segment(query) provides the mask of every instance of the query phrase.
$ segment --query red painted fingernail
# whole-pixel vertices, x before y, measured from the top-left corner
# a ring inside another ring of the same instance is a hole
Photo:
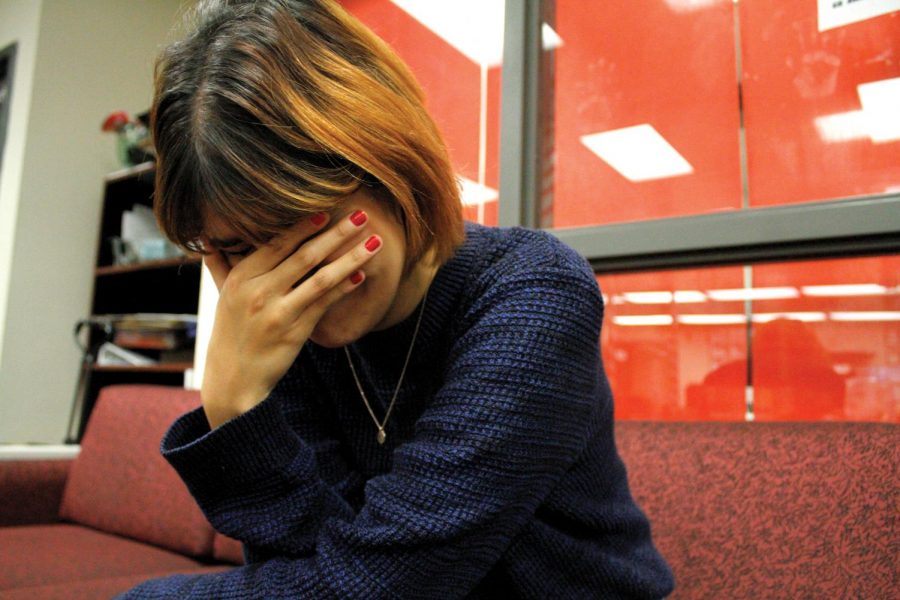
[[[369,252],[373,252],[378,249],[381,245],[381,239],[377,236],[373,235],[366,241],[365,246]]]
[[[367,220],[367,214],[361,210],[356,210],[350,217],[351,222],[356,226],[360,226],[364,224]]]
[[[358,284],[363,280],[364,276],[362,271],[357,271],[351,275],[349,279],[350,279],[351,283],[356,284]]]
[[[316,226],[320,226],[320,225],[324,224],[327,219],[327,215],[324,213],[317,213],[310,218],[311,222]]]

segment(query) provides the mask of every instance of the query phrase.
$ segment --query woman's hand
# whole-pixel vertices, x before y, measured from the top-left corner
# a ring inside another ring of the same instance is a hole
[[[212,428],[248,411],[265,399],[293,362],[320,319],[332,304],[357,287],[365,277],[360,269],[382,246],[379,236],[363,237],[367,216],[358,211],[317,236],[310,238],[328,222],[324,214],[317,219],[305,219],[281,235],[257,249],[232,267],[221,252],[214,251],[204,257],[204,262],[209,269],[220,293],[206,361],[201,397],[206,416]],[[359,242],[337,259],[313,272],[322,261],[354,238],[359,238]]]

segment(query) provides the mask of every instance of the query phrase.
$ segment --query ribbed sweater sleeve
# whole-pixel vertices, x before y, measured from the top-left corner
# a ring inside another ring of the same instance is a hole
[[[173,577],[149,582],[129,592],[127,598],[463,598],[483,578],[585,447],[592,413],[602,409],[598,342],[602,305],[590,270],[550,262],[530,270],[515,270],[492,281],[466,315],[462,333],[453,343],[443,384],[417,422],[415,435],[395,449],[392,470],[366,482],[364,505],[356,512],[337,490],[320,475],[314,441],[303,439],[285,420],[278,398],[269,398],[253,410],[210,433],[198,412],[177,422],[164,443],[166,455],[217,527],[281,556],[218,574]],[[321,447],[319,457],[331,455]]]
[[[271,556],[303,556],[314,548],[316,533],[323,520],[331,516],[350,518],[355,513],[345,498],[363,484],[362,478],[350,468],[342,458],[335,437],[329,434],[329,426],[298,390],[302,375],[291,372],[265,401],[247,413],[210,433],[203,409],[198,409],[177,420],[163,440],[162,452],[183,478],[192,494],[216,530],[242,541],[248,562],[256,562]],[[300,409],[299,428],[288,425],[282,411],[282,402],[294,401],[294,411]]]

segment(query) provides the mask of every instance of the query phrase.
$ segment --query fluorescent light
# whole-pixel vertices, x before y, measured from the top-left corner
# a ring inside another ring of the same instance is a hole
[[[833,143],[857,140],[869,137],[869,124],[865,114],[859,110],[845,112],[822,116],[815,118],[814,124],[822,141]]]
[[[455,0],[451,3],[432,0],[392,0],[393,3],[475,63],[489,68],[502,65],[505,0]],[[543,46],[545,50],[558,48],[564,43],[559,35],[544,22],[542,29]]]
[[[746,316],[742,314],[693,314],[689,315],[678,315],[678,323],[689,325],[718,325],[741,324],[746,323]]]
[[[652,326],[671,325],[674,321],[672,315],[635,315],[633,316],[613,316],[613,323],[617,325],[628,326]]]
[[[542,47],[545,51],[555,49],[560,47],[563,45],[563,41],[556,31],[546,23],[542,23]]]
[[[585,135],[579,139],[585,146],[627,179],[633,182],[639,182],[685,175],[693,173],[693,167],[649,123],[635,126]]]
[[[896,321],[900,321],[900,311],[844,311],[842,312],[831,312],[829,316],[831,320],[836,321],[855,322]]]
[[[674,303],[698,303],[707,301],[707,296],[702,292],[694,290],[678,290],[674,292]]]
[[[768,300],[777,299],[795,298],[799,296],[798,289],[791,287],[766,287],[762,288],[744,288],[732,289],[710,290],[706,292],[711,299],[718,301]]]
[[[868,138],[875,144],[900,140],[900,85],[900,77],[857,85],[857,91],[862,109],[822,116],[814,119],[814,123],[821,139],[827,142],[844,142]]]
[[[900,77],[857,85],[857,90],[868,125],[868,135],[874,143],[880,143],[900,140]]]
[[[753,322],[760,323],[767,323],[779,319],[785,319],[804,322],[819,322],[827,320],[824,312],[811,312],[793,312],[771,313],[753,313],[752,318]]]
[[[673,302],[678,303],[695,303],[707,301],[706,295],[700,291],[692,290],[678,290],[673,293],[669,291],[624,292],[622,295],[622,300],[634,304],[668,304]]]
[[[846,284],[842,285],[829,285],[803,286],[801,289],[804,295],[814,297],[840,297],[863,296],[884,295],[888,293],[888,288],[878,284]]]
[[[458,175],[461,186],[461,196],[462,204],[466,206],[476,206],[498,200],[499,193],[496,189],[480,184],[470,179]]]
[[[673,296],[672,292],[666,291],[648,291],[646,292],[627,292],[623,293],[624,299],[628,302],[635,304],[667,304],[673,302]]]
[[[678,13],[691,12],[703,9],[722,3],[722,0],[664,0],[665,2],[672,11]]]

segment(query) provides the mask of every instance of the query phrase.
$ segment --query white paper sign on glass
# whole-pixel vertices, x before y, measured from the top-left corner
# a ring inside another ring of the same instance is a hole
[[[900,0],[818,0],[818,28],[820,32],[854,23],[900,10]]]

